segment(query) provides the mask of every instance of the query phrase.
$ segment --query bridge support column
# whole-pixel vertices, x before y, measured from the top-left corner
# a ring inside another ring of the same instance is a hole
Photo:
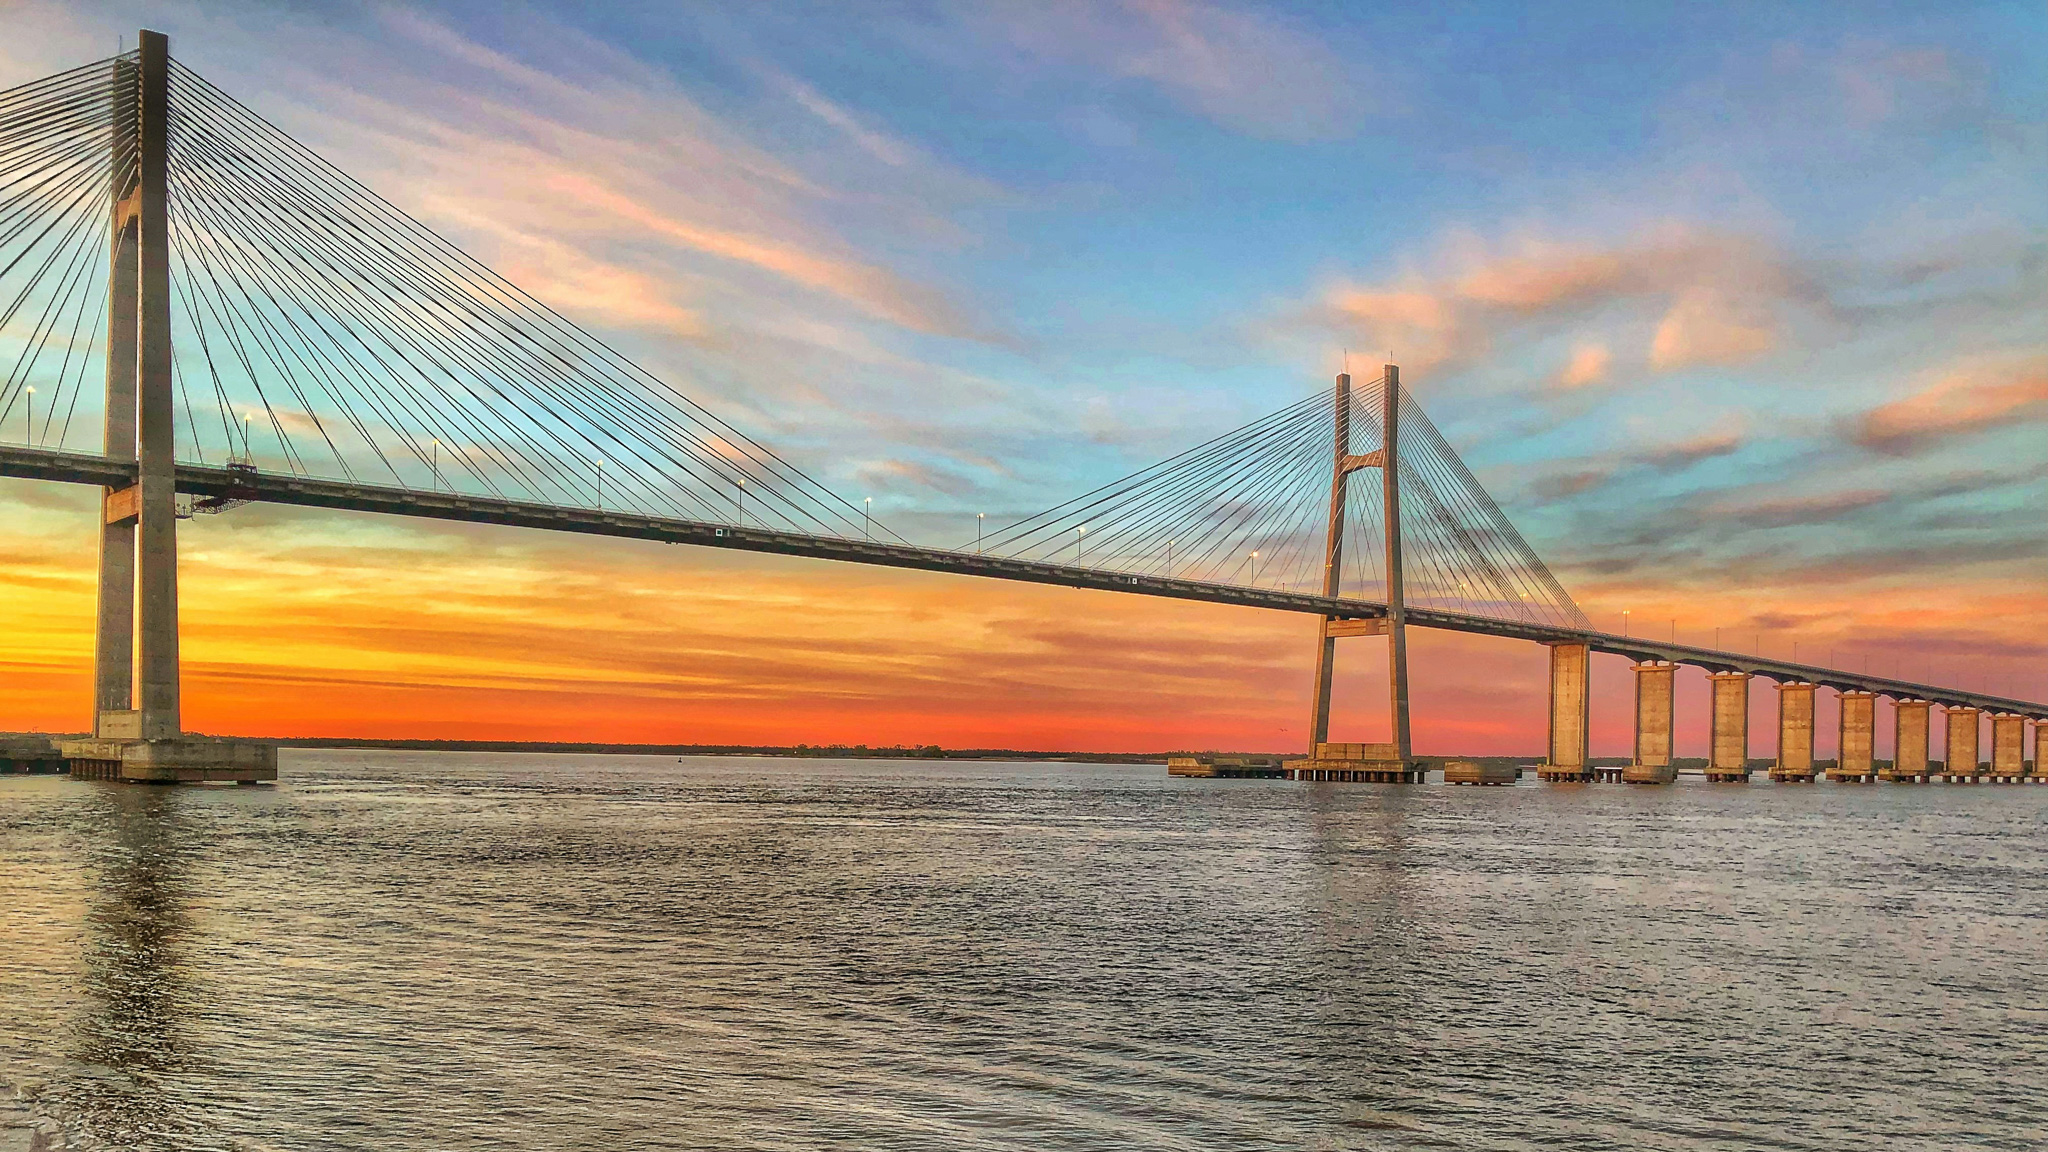
[[[181,721],[173,354],[171,325],[168,125],[171,111],[167,36],[144,30],[134,63],[118,62],[109,81],[114,125],[109,159],[112,200],[104,450],[107,456],[136,462],[136,483],[103,492],[96,622],[93,738],[64,742],[60,751],[82,778],[159,782],[228,781],[246,783],[276,779],[276,747],[237,741],[184,738]]]
[[[1875,694],[1864,691],[1845,691],[1840,693],[1840,720],[1837,763],[1828,773],[1830,780],[1839,781],[1868,782],[1875,779],[1874,743]]]
[[[138,477],[138,689],[142,738],[153,740],[175,737],[181,730],[180,705],[173,384],[170,318],[168,183],[169,58],[167,36],[146,30],[139,40],[137,140],[138,163],[136,400]]]
[[[1880,779],[1904,783],[1926,782],[1931,779],[1932,767],[1929,756],[1930,702],[1923,700],[1896,699],[1894,707],[1895,723],[1894,759],[1891,767],[1880,772]]]
[[[1337,637],[1359,635],[1384,635],[1388,638],[1391,742],[1391,759],[1373,769],[1330,768],[1343,780],[1420,779],[1420,773],[1413,771],[1409,718],[1402,549],[1397,458],[1400,389],[1398,366],[1384,366],[1382,419],[1383,443],[1381,450],[1359,456],[1351,453],[1351,379],[1348,373],[1337,375],[1334,393],[1334,459],[1323,587],[1325,597],[1340,595],[1348,474],[1361,468],[1377,467],[1382,471],[1388,606],[1384,619],[1364,620],[1325,617],[1319,620],[1309,730],[1309,758],[1302,765],[1322,764],[1327,758],[1329,723]],[[1311,779],[1326,769],[1304,766]]]
[[[1946,741],[1944,755],[1944,777],[1951,782],[1959,780],[1974,782],[1980,777],[1979,758],[1980,710],[1968,707],[1950,707],[1945,710]]]
[[[1990,777],[1997,783],[2020,783],[2025,775],[2024,746],[2025,719],[2018,714],[2000,714],[1992,715],[1991,724]]]
[[[1813,782],[1815,777],[1814,752],[1815,723],[1814,718],[1816,684],[1803,682],[1779,682],[1777,686],[1779,697],[1779,739],[1777,759],[1769,774],[1772,780],[1782,782]]]
[[[135,117],[137,102],[135,66],[125,59],[116,61],[109,99],[113,108],[113,136],[110,153],[112,234],[108,290],[106,393],[102,450],[108,458],[136,461],[137,225],[134,196],[136,190]],[[133,701],[135,604],[136,520],[133,508],[135,488],[103,488],[95,646],[94,735],[109,738],[135,738],[141,735],[140,718]]]
[[[1550,644],[1549,743],[1546,762],[1539,770],[1539,779],[1554,781],[1583,781],[1591,779],[1589,736],[1590,706],[1590,647],[1582,643]]]
[[[1675,664],[1653,660],[1632,666],[1635,676],[1635,744],[1632,764],[1623,771],[1623,781],[1629,783],[1669,784],[1675,780],[1676,770],[1673,758],[1674,686]]]
[[[1747,783],[1750,773],[1748,762],[1748,711],[1750,674],[1738,672],[1710,673],[1712,693],[1709,759],[1705,774],[1710,781]]]

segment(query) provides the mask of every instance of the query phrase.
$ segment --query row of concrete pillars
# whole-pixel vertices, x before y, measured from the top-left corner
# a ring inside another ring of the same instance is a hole
[[[1825,770],[1832,779],[1924,781],[1938,777],[2008,781],[2045,780],[2025,756],[2027,717],[2014,714],[1992,714],[1989,760],[1980,761],[1980,709],[1945,706],[1946,745],[1944,762],[1931,760],[1929,748],[1931,701],[1904,698],[1894,702],[1895,750],[1890,766],[1880,765],[1875,756],[1876,693],[1842,690],[1837,760]],[[1540,773],[1545,779],[1594,779],[1590,753],[1590,647],[1584,643],[1551,646],[1550,739],[1547,760]],[[1632,763],[1621,778],[1639,782],[1667,782],[1676,775],[1673,747],[1675,663],[1654,660],[1635,665],[1635,739]],[[1706,776],[1712,780],[1743,781],[1750,777],[1749,736],[1750,672],[1709,672],[1712,695]],[[1773,779],[1810,782],[1820,772],[1815,756],[1815,683],[1790,681],[1779,684],[1779,752],[1769,772]],[[2036,754],[2048,721],[2035,721]]]

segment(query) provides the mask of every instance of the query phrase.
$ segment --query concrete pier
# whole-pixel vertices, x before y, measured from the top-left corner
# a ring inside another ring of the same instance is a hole
[[[1635,676],[1635,741],[1633,762],[1621,771],[1621,780],[1626,783],[1669,784],[1677,778],[1673,755],[1674,689],[1675,664],[1653,660],[1631,666]]]
[[[1999,713],[1991,716],[1991,742],[1988,777],[1996,783],[2022,783],[2026,774],[2024,751],[2025,719],[2020,715]]]
[[[1984,773],[1979,764],[1979,734],[1981,713],[1977,708],[1946,708],[1945,719],[1946,741],[1943,776],[1950,782],[1976,782]]]
[[[1746,783],[1751,775],[1748,760],[1748,716],[1750,675],[1742,672],[1722,672],[1709,674],[1712,693],[1710,725],[1709,761],[1704,773],[1709,781]]]
[[[1876,779],[1874,748],[1875,695],[1869,692],[1853,691],[1840,692],[1840,717],[1837,761],[1826,771],[1829,780],[1841,782],[1870,782]]]
[[[1513,785],[1519,777],[1519,771],[1511,765],[1452,760],[1444,763],[1444,779],[1446,784],[1497,786]]]
[[[1417,765],[1399,756],[1398,745],[1391,743],[1344,743],[1322,742],[1315,745],[1315,755],[1302,759],[1284,761],[1282,767],[1289,780],[1320,782],[1422,783],[1426,772]]]
[[[1814,717],[1816,684],[1805,682],[1782,682],[1777,685],[1779,696],[1779,745],[1777,758],[1769,773],[1771,780],[1781,782],[1813,782],[1816,775],[1814,756]]]
[[[1590,781],[1593,775],[1590,766],[1590,685],[1589,681],[1590,647],[1582,643],[1550,644],[1551,661],[1549,746],[1546,762],[1539,769],[1539,778],[1548,781]]]
[[[229,739],[182,736],[163,740],[122,740],[95,737],[61,742],[60,753],[68,761],[73,779],[162,784],[209,783],[257,784],[274,782],[277,778],[277,746]]]
[[[1277,757],[1219,755],[1215,756],[1177,756],[1168,758],[1168,775],[1195,778],[1284,778],[1286,774]]]
[[[1895,727],[1894,759],[1891,768],[1879,770],[1880,780],[1904,783],[1922,783],[1931,780],[1931,766],[1929,758],[1930,702],[1923,700],[1897,700],[1894,705]]]

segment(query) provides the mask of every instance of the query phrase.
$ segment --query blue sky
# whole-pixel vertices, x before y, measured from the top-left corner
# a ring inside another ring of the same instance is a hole
[[[2048,12],[2039,3],[1243,5],[1154,1],[1000,4],[52,4],[29,0],[0,59],[14,81],[109,52],[139,24],[170,32],[175,55],[439,230],[889,520],[912,539],[959,543],[975,520],[1030,513],[1321,388],[1342,363],[1401,362],[1407,384],[1598,623],[1621,611],[1830,642],[1883,629],[1905,650],[1978,654],[2006,677],[2043,679],[2048,523]],[[1939,626],[1901,606],[1938,606]]]

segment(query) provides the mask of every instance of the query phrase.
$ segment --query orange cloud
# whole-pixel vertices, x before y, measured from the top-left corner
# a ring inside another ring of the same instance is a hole
[[[1888,454],[1903,455],[1952,438],[2013,421],[2037,421],[2048,417],[2048,354],[2038,352],[2015,357],[1974,360],[1952,369],[1911,395],[1871,409],[1853,422],[1850,437],[1861,446]]]
[[[1532,237],[1495,245],[1467,238],[1446,244],[1430,270],[1413,270],[1377,285],[1342,281],[1327,287],[1311,308],[1311,316],[1369,348],[1389,348],[1414,371],[1467,362],[1488,352],[1497,334],[1537,324],[1557,330],[1611,305],[1660,309],[1661,317],[1644,358],[1659,371],[1745,362],[1778,348],[1787,312],[1806,295],[1801,278],[1782,257],[1751,240],[1706,232],[1679,222],[1666,222],[1622,241],[1580,244]],[[1613,362],[1612,340],[1581,340],[1555,383],[1566,390],[1604,379]]]
[[[1600,382],[1607,377],[1612,361],[1612,354],[1604,343],[1581,343],[1573,348],[1572,354],[1558,378],[1558,386],[1566,390],[1582,388]]]

